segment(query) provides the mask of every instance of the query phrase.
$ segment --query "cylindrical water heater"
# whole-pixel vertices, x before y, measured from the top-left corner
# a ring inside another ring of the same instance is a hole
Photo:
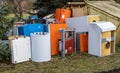
[[[31,34],[31,38],[32,52],[32,61],[37,62],[42,62],[51,60],[51,54],[50,41],[50,33],[46,32],[35,32],[37,33],[33,33]]]

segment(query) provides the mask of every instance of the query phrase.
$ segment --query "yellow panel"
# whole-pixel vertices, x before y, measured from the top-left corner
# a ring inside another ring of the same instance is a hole
[[[89,24],[91,22],[96,22],[100,21],[100,19],[99,15],[90,15],[88,16],[88,20]]]
[[[102,42],[102,56],[105,56],[110,55],[111,51],[111,41],[110,43],[110,47],[108,49],[106,46],[107,42]],[[111,32],[110,31],[108,32],[103,32],[102,34],[102,38],[110,38],[111,36]]]

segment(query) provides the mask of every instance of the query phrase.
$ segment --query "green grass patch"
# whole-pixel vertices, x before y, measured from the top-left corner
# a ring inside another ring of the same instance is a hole
[[[116,68],[116,69],[120,68],[120,48],[118,45],[116,48],[116,53],[113,55],[105,57],[97,57],[92,55],[86,54],[88,53],[79,54],[79,53],[71,55],[67,55],[66,58],[62,58],[61,56],[52,56],[52,60],[48,62],[39,63],[31,62],[26,62],[14,65],[8,65],[4,63],[2,64],[0,64],[0,73],[92,73],[96,72],[97,73],[97,72],[108,71]]]

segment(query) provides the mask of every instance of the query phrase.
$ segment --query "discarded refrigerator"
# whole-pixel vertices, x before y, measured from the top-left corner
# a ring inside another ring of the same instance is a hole
[[[116,35],[115,34],[116,26],[110,22],[93,22],[95,23],[91,23],[89,26],[89,48],[88,53],[93,55],[102,57],[103,56],[107,56],[112,54],[115,53],[115,41]]]

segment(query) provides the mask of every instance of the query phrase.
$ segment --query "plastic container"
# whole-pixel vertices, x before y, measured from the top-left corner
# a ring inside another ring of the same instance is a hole
[[[39,32],[44,32],[44,25],[42,24],[26,24],[22,26],[19,26],[18,29],[18,33],[19,35],[30,36],[30,33]]]

